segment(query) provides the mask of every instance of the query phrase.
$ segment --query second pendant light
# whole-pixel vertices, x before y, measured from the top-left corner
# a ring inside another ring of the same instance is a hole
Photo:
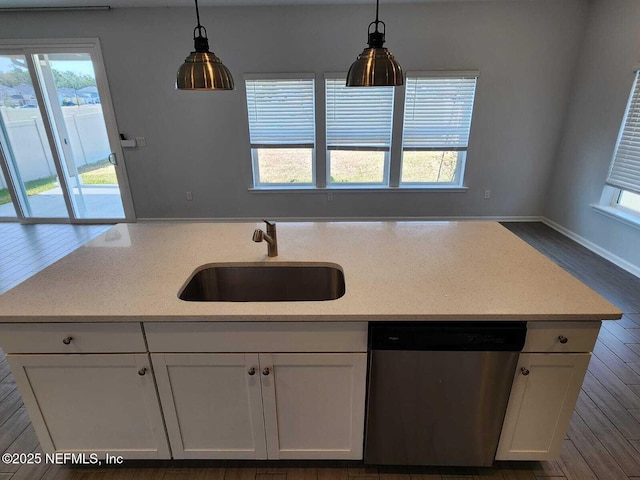
[[[231,74],[228,69],[214,53],[209,51],[209,47],[206,29],[200,23],[198,4],[197,0],[195,1],[197,21],[197,25],[194,29],[194,51],[192,51],[178,70],[176,88],[182,90],[234,90],[234,82]]]
[[[384,22],[378,20],[379,7],[379,0],[376,0],[376,19],[368,25],[368,48],[364,49],[357,59],[351,66],[347,74],[346,87],[396,86],[403,85],[403,73],[402,68],[391,53],[384,47],[386,26]],[[371,32],[371,25],[375,25],[375,30]],[[382,26],[382,31],[378,31],[380,23]]]

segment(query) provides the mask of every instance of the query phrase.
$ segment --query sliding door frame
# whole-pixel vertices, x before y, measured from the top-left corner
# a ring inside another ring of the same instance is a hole
[[[22,203],[17,201],[19,196],[10,174],[7,183],[17,216],[21,223],[62,223],[85,224],[135,222],[136,218],[117,124],[99,39],[95,38],[57,38],[55,39],[0,39],[0,54],[17,55],[25,55],[37,99],[41,108],[45,129],[69,216],[68,218],[42,218],[25,216],[22,210]],[[62,166],[64,161],[60,154],[61,145],[57,145],[57,137],[53,130],[52,119],[55,120],[48,97],[44,95],[40,83],[40,78],[37,74],[33,56],[39,54],[54,54],[56,53],[88,53],[91,57],[96,79],[96,84],[100,97],[103,115],[111,151],[116,157],[115,170],[124,211],[126,218],[102,218],[86,219],[77,217],[74,208],[74,201]],[[11,173],[4,165],[10,162],[1,162],[4,175]]]

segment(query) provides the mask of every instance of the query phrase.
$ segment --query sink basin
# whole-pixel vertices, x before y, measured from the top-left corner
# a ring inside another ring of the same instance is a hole
[[[244,263],[242,264],[216,264],[202,266],[194,272],[179,294],[179,298],[186,301],[205,302],[268,302],[291,301],[319,301],[332,300],[342,297],[345,292],[344,273],[339,265],[324,263],[274,263],[266,264]]]

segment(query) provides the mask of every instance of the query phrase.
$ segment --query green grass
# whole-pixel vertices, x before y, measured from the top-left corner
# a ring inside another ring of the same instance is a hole
[[[458,158],[458,152],[452,151],[406,151],[403,156],[401,182],[414,183],[422,183],[453,182]]]
[[[83,166],[78,168],[82,181],[83,185],[114,185],[118,184],[114,166],[106,159],[99,162]]]
[[[113,185],[117,184],[117,180],[114,167],[106,160],[92,164],[83,166],[78,168],[83,184],[88,185]],[[57,176],[53,176],[45,177],[25,182],[26,191],[29,197],[52,189],[57,186]],[[11,199],[8,188],[0,189],[0,205],[11,203]]]
[[[295,148],[285,149],[268,149],[258,149],[258,162],[261,182],[266,184],[271,183],[312,183],[312,155],[310,149],[299,149]]]
[[[258,158],[260,179],[263,184],[276,183],[284,184],[291,183],[312,183],[312,168],[311,149],[258,149]],[[331,169],[330,176],[331,182],[342,184],[382,183],[384,179],[385,153],[380,151],[357,151],[333,150],[329,152]],[[451,151],[408,151],[403,154],[401,179],[403,183],[446,183],[453,182],[459,153]]]
[[[49,177],[45,177],[26,182],[25,183],[26,190],[28,196],[32,196],[52,189],[56,187],[57,176],[51,176]],[[11,202],[10,195],[7,188],[3,188],[5,189],[0,189],[0,205],[5,204]]]
[[[330,178],[331,182],[343,184],[354,183],[382,183],[384,180],[384,172],[385,152],[379,151],[354,151],[334,150],[327,153],[329,154],[331,167]]]
[[[11,200],[7,187],[3,189],[0,189],[0,205],[2,205],[10,202]]]

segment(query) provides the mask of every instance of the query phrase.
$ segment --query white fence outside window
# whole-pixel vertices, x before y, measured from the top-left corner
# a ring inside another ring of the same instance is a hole
[[[17,162],[21,165],[22,178],[23,182],[56,175],[55,167],[47,146],[47,139],[42,120],[29,109],[9,108],[2,106],[0,110]],[[70,145],[74,155],[75,164],[79,166],[95,163],[105,159],[105,152],[111,151],[107,141],[107,136],[100,104],[83,106],[62,107],[66,127],[69,137]],[[6,188],[3,178],[0,177],[0,188]],[[73,176],[75,171],[68,172]],[[34,137],[40,140],[34,142]]]

